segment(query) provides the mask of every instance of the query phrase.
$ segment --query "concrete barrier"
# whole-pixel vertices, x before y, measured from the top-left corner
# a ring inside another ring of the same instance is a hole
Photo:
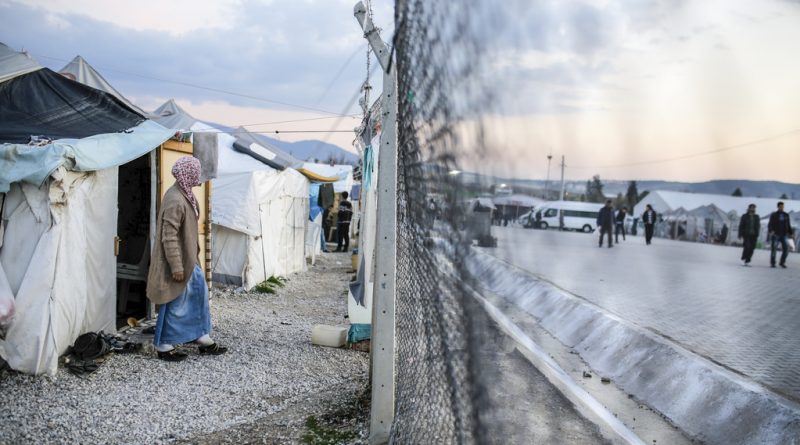
[[[473,249],[465,263],[477,284],[512,303],[537,319],[541,325],[564,344],[574,349],[597,373],[611,377],[626,392],[664,415],[689,436],[709,444],[775,444],[800,445],[800,406],[735,373],[681,347],[656,333],[621,319],[593,304],[570,294],[512,265]]]

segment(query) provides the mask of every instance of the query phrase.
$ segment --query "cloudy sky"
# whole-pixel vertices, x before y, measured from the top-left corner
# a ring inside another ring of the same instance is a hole
[[[201,1],[187,0],[139,0],[135,1],[79,0],[72,1],[44,0],[23,1],[0,0],[0,41],[17,50],[24,49],[43,65],[57,71],[76,55],[81,55],[113,85],[136,104],[149,112],[171,97],[195,117],[231,126],[304,119],[317,119],[303,122],[249,126],[254,131],[283,130],[352,130],[361,121],[350,117],[337,120],[336,114],[360,114],[360,108],[354,98],[366,76],[366,42],[353,15],[354,0],[278,0],[270,1],[230,0]],[[297,133],[280,135],[282,140],[325,139],[351,151],[352,133]],[[393,9],[389,2],[374,5],[375,22],[391,32]],[[376,93],[380,91],[380,70],[373,74]],[[210,89],[222,90],[242,95],[224,94]],[[188,87],[179,83],[196,85],[207,89]]]
[[[507,0],[500,9],[494,0],[474,0],[496,15],[476,38],[487,45],[480,64],[499,103],[482,111],[494,159],[494,173],[541,179],[547,174],[546,154],[566,157],[568,178],[585,179],[596,173],[608,179],[665,179],[695,181],[724,178],[773,179],[797,183],[800,172],[800,0],[575,0]],[[248,127],[252,130],[351,130],[359,120],[336,115],[361,112],[354,99],[366,75],[366,44],[352,15],[354,0],[140,0],[133,2],[90,0],[0,0],[0,41],[18,50],[25,49],[44,65],[57,70],[79,53],[118,89],[145,110],[152,110],[171,97],[196,117],[232,126],[267,123]],[[383,40],[391,40],[394,1],[373,0],[376,22],[384,29]],[[295,133],[280,135],[282,140],[324,139],[350,149],[351,133]],[[380,90],[380,71],[373,74],[374,98]],[[472,167],[487,166],[484,158],[473,160]],[[290,123],[277,123],[297,119],[316,119]],[[557,174],[555,161],[550,176]]]
[[[699,181],[714,179],[775,179],[793,183],[800,183],[800,0],[665,0],[541,1],[509,0],[509,6],[501,11],[496,21],[503,24],[481,37],[487,48],[481,59],[496,101],[495,115],[484,115],[485,137],[495,158],[489,164],[484,154],[473,163],[513,176],[545,177],[547,155],[566,156],[567,178],[584,179],[596,174],[613,179],[669,179]],[[558,175],[555,161],[550,175]]]

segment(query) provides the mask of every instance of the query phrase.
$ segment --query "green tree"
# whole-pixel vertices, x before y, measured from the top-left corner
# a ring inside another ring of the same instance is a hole
[[[626,194],[627,205],[629,210],[629,213],[632,214],[634,213],[634,208],[636,204],[640,198],[638,194],[637,186],[636,181],[630,181],[628,187]]]
[[[627,201],[626,199],[621,192],[619,192],[615,199],[613,204],[615,208],[620,209],[624,206],[627,206]]]
[[[732,194],[732,196],[736,196],[739,197],[743,196],[743,194],[740,188],[738,187],[737,187]]]
[[[591,180],[587,181],[586,188],[586,200],[589,202],[601,203],[605,201],[605,197],[603,193],[603,185],[600,179],[600,175],[594,175]]]

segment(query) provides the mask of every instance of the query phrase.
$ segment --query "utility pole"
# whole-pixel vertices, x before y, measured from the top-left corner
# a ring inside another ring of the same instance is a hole
[[[565,190],[565,180],[564,176],[565,168],[565,164],[564,155],[562,155],[561,166],[561,183],[560,196],[559,200],[562,201],[564,200]],[[563,209],[559,211],[559,230],[564,230],[564,213]]]
[[[396,283],[397,197],[397,86],[396,64],[391,64],[391,55],[363,2],[359,1],[354,8],[354,15],[361,27],[364,35],[383,70],[382,125],[377,167],[377,195],[375,259],[373,294],[370,373],[372,389],[370,420],[370,444],[387,444],[394,417],[395,387],[395,305]]]
[[[560,195],[559,200],[563,201],[564,200],[565,190],[565,176],[564,178],[565,168],[564,155],[562,155],[561,166],[561,184]]]
[[[552,151],[551,153],[547,155],[548,164],[547,165],[547,171],[545,187],[545,194],[544,198],[547,200],[549,196],[549,185],[550,169],[552,157]]]

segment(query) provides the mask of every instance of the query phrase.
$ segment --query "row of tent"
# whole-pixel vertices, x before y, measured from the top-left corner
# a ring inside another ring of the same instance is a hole
[[[201,256],[207,279],[249,288],[272,276],[284,276],[304,269],[320,250],[320,210],[315,199],[322,184],[331,184],[337,192],[353,188],[352,166],[329,166],[302,162],[271,145],[267,139],[242,128],[232,130],[197,120],[171,100],[149,114],[125,98],[82,58],[77,57],[58,73],[43,67],[27,56],[0,45],[0,355],[15,371],[55,374],[58,358],[82,332],[115,331],[127,314],[140,318],[150,310],[144,291],[151,246],[155,238],[155,221],[161,198],[174,181],[169,171],[178,158],[192,154],[202,162],[204,185],[199,189]]]
[[[688,211],[682,207],[662,213],[660,218],[663,223],[657,228],[656,235],[663,237],[688,241],[705,242],[712,242],[720,244],[731,244],[738,241],[738,226],[741,215],[735,211],[725,212],[714,204],[707,204]],[[761,214],[759,240],[766,240],[770,213]],[[788,214],[793,227],[800,227],[800,211],[789,211]]]
[[[789,215],[793,226],[800,227],[800,200],[722,195],[657,190],[649,193],[636,204],[636,216],[640,215],[647,205],[651,205],[664,223],[656,226],[656,236],[690,241],[711,242],[730,244],[738,241],[738,226],[740,218],[750,204],[755,204],[761,219],[761,229],[760,240],[766,240],[769,215],[776,210],[779,201],[784,203],[784,209]]]

